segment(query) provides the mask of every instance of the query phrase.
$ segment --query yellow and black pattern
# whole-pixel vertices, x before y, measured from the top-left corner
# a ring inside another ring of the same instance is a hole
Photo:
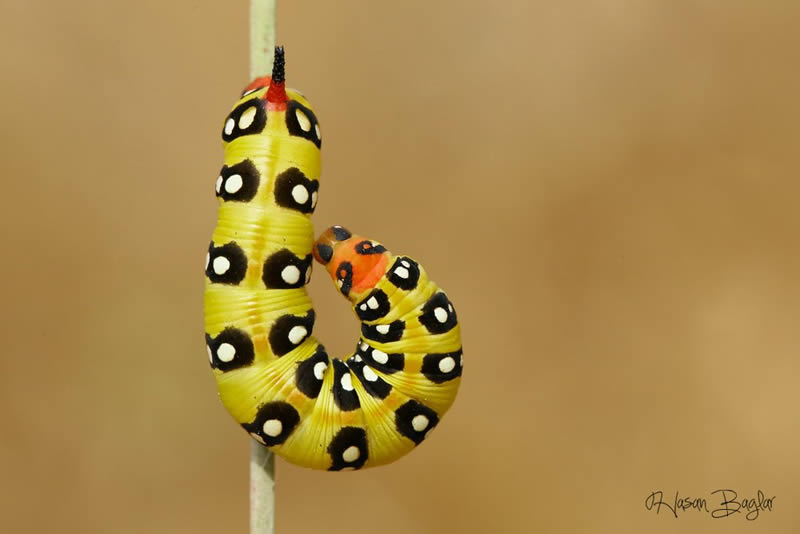
[[[405,256],[394,256],[377,242],[354,235],[340,226],[326,230],[315,243],[311,218],[319,193],[321,132],[311,105],[300,93],[284,87],[283,49],[276,48],[273,76],[260,78],[251,83],[224,122],[222,132],[226,160],[214,187],[219,201],[219,218],[206,259],[205,324],[208,356],[224,407],[251,436],[295,464],[325,470],[357,469],[392,462],[421,443],[452,404],[459,386],[462,369],[460,330],[453,305],[417,262]],[[311,277],[312,257],[323,264],[363,324],[354,353],[343,359],[331,359],[313,334],[315,315],[305,288]]]

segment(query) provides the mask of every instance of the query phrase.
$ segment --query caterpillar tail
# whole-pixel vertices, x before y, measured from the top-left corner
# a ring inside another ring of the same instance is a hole
[[[429,436],[456,397],[462,370],[460,329],[453,305],[417,262],[406,256],[394,256],[381,243],[355,235],[339,225],[328,229],[315,242],[310,217],[315,208],[319,189],[321,136],[318,121],[309,102],[299,93],[285,87],[283,51],[277,48],[274,73],[250,83],[223,124],[224,165],[216,183],[220,216],[207,257],[205,301],[207,353],[224,407],[252,437],[292,463],[312,468],[331,470],[357,469],[389,463],[409,452]],[[361,333],[352,353],[342,358],[332,358],[312,334],[315,315],[305,287],[311,277],[312,257],[324,267],[361,322]]]

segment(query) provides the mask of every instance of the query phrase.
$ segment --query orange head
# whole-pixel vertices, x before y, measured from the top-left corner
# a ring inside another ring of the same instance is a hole
[[[320,263],[324,265],[339,289],[351,302],[357,302],[370,291],[386,272],[390,259],[390,254],[383,245],[360,236],[351,234],[348,230],[340,226],[335,226],[324,231],[316,241],[313,250],[314,258]]]

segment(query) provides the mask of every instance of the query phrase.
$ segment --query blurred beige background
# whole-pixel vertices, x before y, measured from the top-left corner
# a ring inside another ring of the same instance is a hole
[[[280,1],[279,41],[287,46],[288,80],[312,99],[324,129],[323,180],[316,229],[338,222],[418,258],[455,300],[463,326],[466,366],[460,397],[432,439],[401,462],[351,475],[315,472],[278,462],[278,533],[587,532],[788,533],[800,531],[800,490],[798,230],[800,3],[689,1],[326,2]],[[1,423],[0,430],[0,533],[235,533],[247,531],[247,438],[219,405],[203,345],[202,263],[217,213],[212,187],[222,162],[219,127],[248,77],[247,2],[2,1],[0,10],[1,118],[3,163]],[[676,518],[645,510],[645,497],[655,490],[714,500],[713,489],[775,495],[774,509],[750,524],[740,515],[721,520],[689,510]],[[310,288],[319,313],[315,331],[336,355],[351,349],[358,322],[319,269]]]

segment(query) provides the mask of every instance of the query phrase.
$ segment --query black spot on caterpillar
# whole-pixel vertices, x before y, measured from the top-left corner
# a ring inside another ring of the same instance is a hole
[[[344,296],[348,296],[352,287],[353,279],[353,271],[352,264],[347,261],[343,261],[339,266],[336,276],[337,281],[340,291]]]
[[[209,360],[211,367],[223,371],[227,371],[243,367],[251,364],[254,358],[254,346],[248,334],[243,331],[233,327],[227,327],[214,338],[206,333],[206,342]]]
[[[316,247],[318,255],[322,259],[321,263],[325,264],[329,262],[332,258],[333,250],[329,245],[323,244],[318,244]]]
[[[347,468],[359,469],[363,466],[368,457],[366,432],[363,428],[353,427],[344,427],[335,436],[328,447],[327,451],[331,458],[332,464],[329,470],[334,471],[338,471]]]
[[[221,198],[225,201],[230,201],[247,202],[253,199],[257,191],[259,184],[259,172],[251,160],[247,159],[232,166],[223,166],[218,177],[215,188],[217,196]]]
[[[372,325],[362,324],[362,334],[365,338],[382,343],[387,343],[399,341],[402,337],[405,329],[405,322],[398,319],[387,325]]]
[[[291,167],[280,174],[276,177],[275,190],[275,202],[280,206],[300,211],[303,213],[312,213],[315,209],[319,185],[318,181],[309,180],[302,171],[295,167]]]
[[[244,278],[247,268],[247,259],[244,252],[236,242],[230,242],[220,247],[215,247],[213,241],[209,247],[206,269],[206,274],[211,282],[226,284],[239,284]]]
[[[413,441],[417,444],[421,443],[428,431],[429,431],[438,424],[438,416],[433,410],[414,400],[410,400],[396,410],[396,425],[399,432]]]
[[[386,251],[385,247],[379,244],[374,244],[369,240],[365,240],[360,242],[355,245],[355,249],[358,254],[366,255],[371,254],[380,254]]]
[[[298,389],[303,393],[310,398],[317,398],[321,389],[325,371],[327,370],[329,363],[329,357],[323,346],[319,345],[314,355],[305,360],[300,363],[297,368],[295,381]]]
[[[340,226],[334,226],[332,228],[335,239],[341,241],[348,239],[352,234],[346,229]]]
[[[319,133],[318,121],[313,111],[294,100],[289,100],[286,115],[286,121],[288,130],[291,135],[298,136],[309,140],[321,149],[321,140]]]
[[[460,350],[441,354],[428,354],[424,357],[421,372],[431,381],[438,384],[451,380],[461,376],[461,363],[462,351]]]
[[[373,321],[385,316],[390,310],[390,302],[385,292],[379,289],[374,289],[360,302],[355,307],[356,313],[362,322]]]
[[[242,425],[252,436],[263,444],[269,446],[277,445],[284,442],[289,436],[300,421],[300,416],[296,409],[289,403],[280,401],[272,401],[260,407],[255,418],[251,423]]]
[[[378,376],[372,368],[365,363],[363,359],[357,359],[357,355],[349,358],[347,364],[363,386],[366,391],[372,396],[380,399],[384,399],[388,396],[392,389],[391,385]]]
[[[389,281],[394,285],[401,289],[409,291],[415,289],[419,280],[420,272],[418,264],[414,261],[407,257],[401,256],[396,259],[395,262],[389,270]]]
[[[446,332],[452,329],[457,323],[457,319],[455,311],[451,303],[444,293],[439,292],[432,297],[425,305],[422,310],[423,312],[419,320],[428,330],[431,334],[438,334]]]
[[[370,346],[364,341],[360,339],[356,352],[363,359],[370,362],[371,367],[385,374],[391,374],[403,370],[404,366],[404,353],[387,353]]]
[[[266,287],[272,289],[284,289],[299,288],[306,284],[310,277],[311,265],[311,253],[302,259],[296,256],[288,249],[283,249],[269,256],[264,265],[262,279]]]
[[[223,141],[230,142],[240,137],[261,132],[266,127],[267,116],[263,100],[257,98],[253,98],[239,105],[230,113],[223,126],[222,137]]]
[[[307,312],[305,316],[297,316],[289,314],[282,316],[275,321],[270,330],[269,337],[269,343],[275,356],[282,356],[288,353],[301,344],[312,333],[315,317],[315,313],[312,309]]]
[[[344,411],[351,411],[360,408],[360,403],[352,383],[352,378],[349,367],[343,362],[334,358],[333,363],[334,373],[332,390],[333,392],[333,398],[337,406]]]

